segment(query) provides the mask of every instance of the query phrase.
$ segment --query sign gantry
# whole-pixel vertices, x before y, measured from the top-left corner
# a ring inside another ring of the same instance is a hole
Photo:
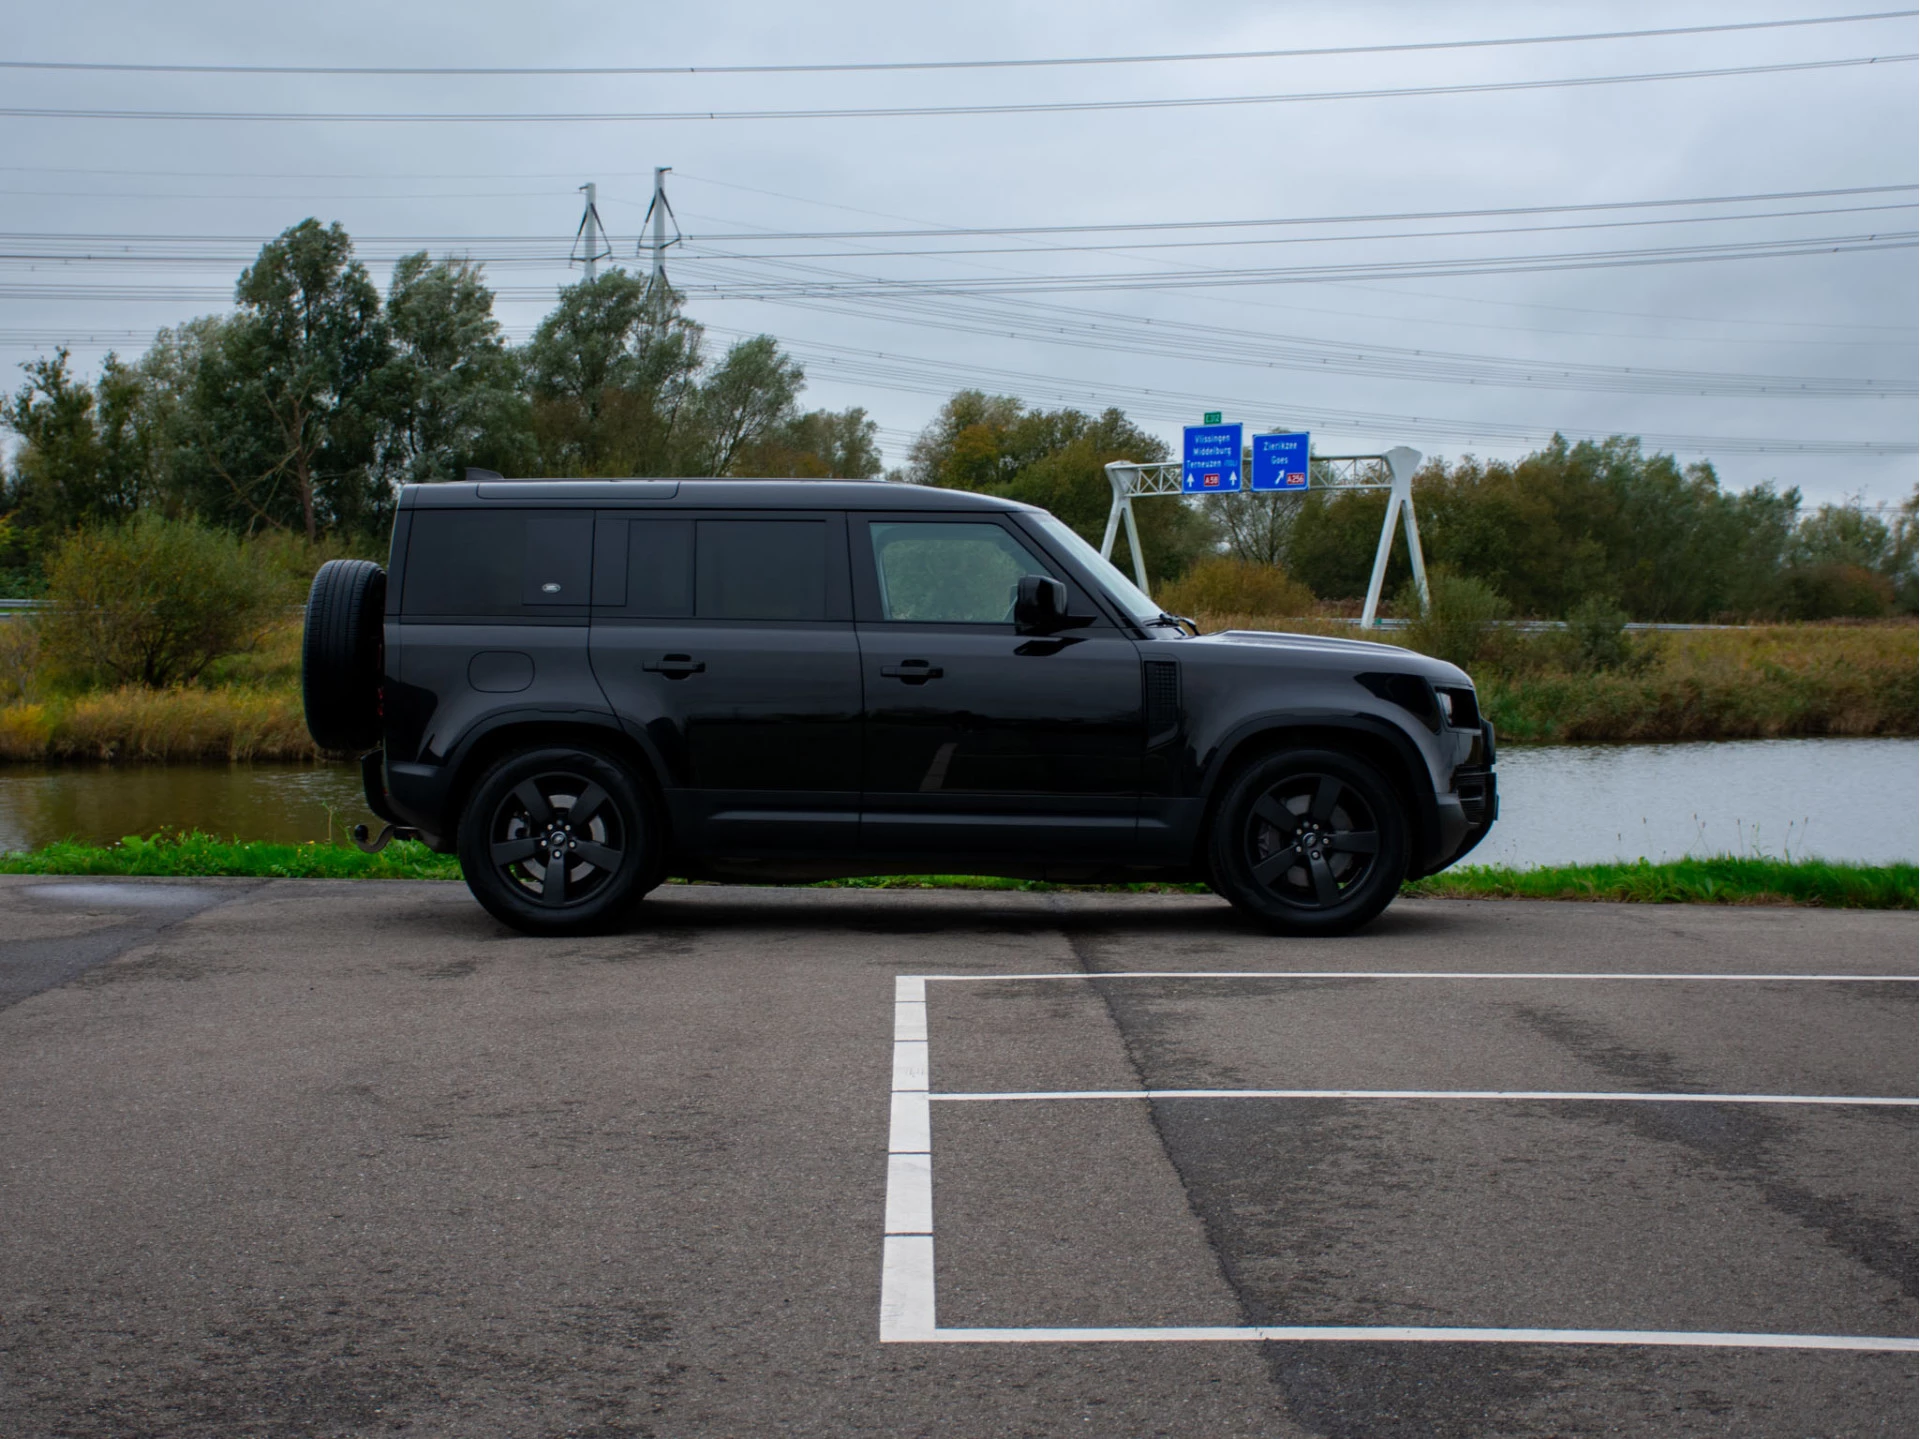
[[[1120,527],[1125,525],[1136,582],[1144,594],[1149,589],[1133,507],[1135,497],[1241,492],[1245,481],[1255,492],[1300,495],[1312,489],[1338,491],[1387,491],[1389,496],[1360,623],[1371,628],[1376,622],[1396,528],[1404,512],[1410,563],[1422,607],[1428,603],[1428,582],[1410,484],[1423,456],[1404,445],[1376,455],[1311,456],[1307,433],[1254,435],[1251,452],[1243,455],[1240,424],[1187,427],[1189,436],[1205,431],[1198,457],[1191,439],[1180,462],[1143,463],[1115,461],[1104,466],[1114,495],[1100,550],[1109,559]],[[1244,462],[1235,464],[1214,451],[1224,449],[1230,438],[1232,448],[1224,452]]]

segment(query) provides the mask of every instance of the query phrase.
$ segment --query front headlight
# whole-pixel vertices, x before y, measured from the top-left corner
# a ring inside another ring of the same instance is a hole
[[[1481,719],[1474,690],[1469,687],[1447,686],[1436,686],[1435,690],[1448,728],[1479,730]]]

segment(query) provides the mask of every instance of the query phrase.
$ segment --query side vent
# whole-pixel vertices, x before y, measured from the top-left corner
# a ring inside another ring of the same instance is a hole
[[[1163,744],[1178,736],[1181,724],[1181,700],[1178,662],[1174,661],[1150,660],[1144,663],[1145,702],[1147,742],[1149,748]]]

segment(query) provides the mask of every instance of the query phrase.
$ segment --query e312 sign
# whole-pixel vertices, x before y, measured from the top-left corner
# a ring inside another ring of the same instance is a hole
[[[1241,490],[1241,463],[1243,444],[1243,424],[1233,423],[1187,426],[1184,430],[1182,474],[1182,489],[1188,493],[1219,493]]]

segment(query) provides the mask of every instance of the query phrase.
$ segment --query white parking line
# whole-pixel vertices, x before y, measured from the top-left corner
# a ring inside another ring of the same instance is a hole
[[[1371,1326],[1122,1327],[940,1328],[937,1323],[932,1211],[931,1106],[933,1102],[1171,1099],[1535,1100],[1915,1107],[1920,1099],[1893,1097],[1672,1094],[1548,1091],[1142,1090],[931,1093],[925,985],[930,982],[1164,979],[1274,979],[1671,981],[1831,983],[1913,983],[1919,976],[1793,974],[1624,974],[1581,972],[1131,971],[1114,973],[896,976],[894,1050],[879,1326],[882,1343],[1023,1344],[1197,1342],[1402,1342],[1737,1348],[1920,1353],[1920,1338],[1723,1332]]]
[[[1491,981],[1510,980],[1779,982],[1802,983],[1918,983],[1919,975],[1719,973],[1518,972],[1332,971],[1154,971],[928,975],[914,977],[922,982],[959,983],[1027,981],[1091,981],[1153,979],[1191,980],[1322,979]]]
[[[1920,1339],[1891,1336],[1848,1336],[1667,1331],[1313,1326],[1262,1326],[1252,1327],[1122,1328],[933,1329],[920,1337],[920,1342],[961,1343],[1331,1342],[1517,1343],[1521,1344],[1739,1348],[1906,1352],[1920,1351]]]
[[[1128,1090],[929,1093],[928,1098],[935,1102],[992,1102],[1034,1100],[1279,1099],[1531,1101],[1564,1101],[1744,1104],[1749,1105],[1920,1106],[1920,1097],[1813,1096],[1677,1093],[1544,1091],[1314,1090],[1250,1089],[1170,1089],[1166,1090]]]

